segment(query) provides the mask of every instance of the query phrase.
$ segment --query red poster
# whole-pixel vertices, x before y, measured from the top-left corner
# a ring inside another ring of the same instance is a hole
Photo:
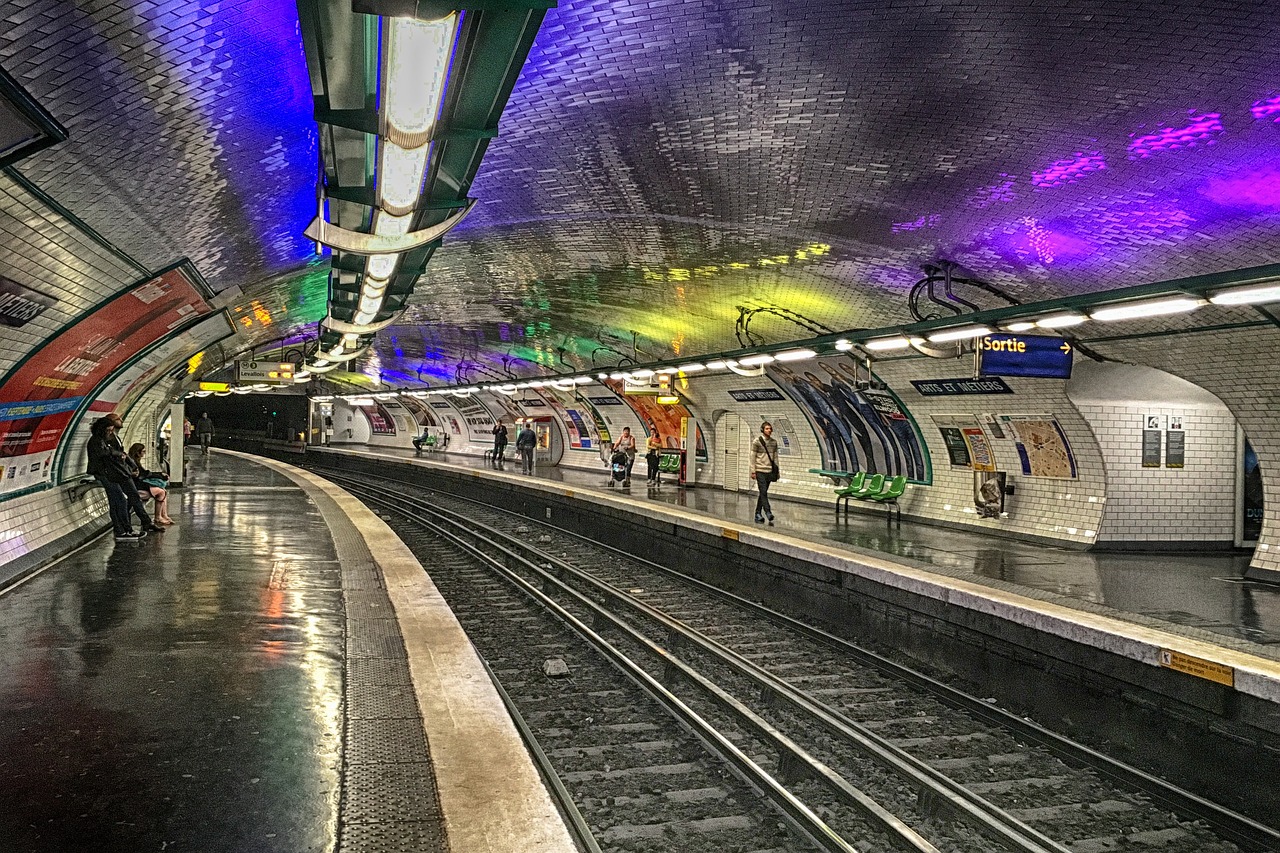
[[[167,335],[178,326],[212,310],[203,291],[183,266],[169,270],[115,297],[57,334],[13,371],[0,383],[0,457],[19,457],[45,453],[55,449],[76,409],[112,374],[130,358]]]

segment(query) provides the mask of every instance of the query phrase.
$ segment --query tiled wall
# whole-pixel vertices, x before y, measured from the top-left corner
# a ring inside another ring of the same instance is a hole
[[[46,546],[63,550],[72,547],[108,525],[105,493],[98,487],[72,486],[52,488],[0,501],[0,584],[21,570],[28,568],[32,553]],[[50,558],[58,555],[49,553]]]
[[[1096,344],[1095,348],[1102,354],[1122,361],[1153,366],[1190,381],[1213,393],[1227,405],[1250,440],[1258,456],[1262,474],[1265,504],[1262,534],[1252,560],[1253,566],[1280,573],[1280,372],[1276,363],[1280,348],[1280,329],[1266,325],[1252,328],[1224,330]]]
[[[1103,452],[1107,473],[1107,498],[1098,543],[1208,543],[1229,546],[1235,537],[1237,447],[1235,418],[1219,399],[1188,382],[1151,368],[1126,365],[1086,363],[1079,365],[1067,391],[1093,429]],[[1143,436],[1150,416],[1165,428],[1173,418],[1180,422],[1185,442],[1185,459],[1182,468],[1166,468],[1164,450],[1170,430],[1160,429],[1161,455],[1159,467],[1143,467]]]
[[[904,514],[946,523],[1083,545],[1093,545],[1099,529],[1106,495],[1105,475],[1101,451],[1086,421],[1066,395],[1064,381],[1007,379],[1014,395],[963,397],[925,397],[917,393],[909,380],[963,377],[967,366],[920,358],[879,362],[876,374],[897,393],[918,423],[932,459],[933,485],[909,485],[900,503]],[[952,468],[930,414],[1054,414],[1066,434],[1077,462],[1077,480],[1023,478],[1014,440],[991,438],[999,470],[1007,471],[1015,494],[1006,499],[1007,519],[980,519],[974,509],[973,474],[969,469]],[[751,379],[727,374],[698,377],[687,393],[705,423],[711,459],[705,482],[730,488],[748,489],[750,483],[741,472],[736,483],[724,483],[724,448],[717,445],[721,435],[716,427],[726,412],[741,416],[744,424],[739,436],[739,458],[745,458],[746,445],[763,419],[789,419],[797,437],[796,453],[779,457],[782,478],[773,489],[779,494],[823,501],[834,500],[830,481],[809,473],[809,469],[824,467],[815,434],[799,408],[789,400],[743,404],[732,399],[729,389],[770,387],[768,378]]]

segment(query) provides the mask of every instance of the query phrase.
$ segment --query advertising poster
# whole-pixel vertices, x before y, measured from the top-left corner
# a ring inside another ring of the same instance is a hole
[[[382,405],[376,404],[357,407],[364,413],[369,422],[372,435],[380,435],[393,436],[397,432],[394,419],[390,412]]]
[[[1243,481],[1242,520],[1242,541],[1247,543],[1256,542],[1261,534],[1264,512],[1263,482],[1258,457],[1247,438],[1243,443],[1242,466]]]
[[[629,395],[624,398],[644,425],[650,435],[657,433],[661,440],[664,448],[679,450],[682,418],[694,419],[693,414],[681,403],[670,405],[658,404],[656,396]],[[707,460],[707,449],[701,428],[697,426],[694,444],[696,459]],[[619,395],[623,394],[623,383],[610,380],[604,383]]]
[[[992,472],[996,470],[995,460],[985,434],[981,428],[974,427],[962,429],[962,433],[969,450],[972,470],[980,472]]]
[[[592,406],[583,398],[574,397],[572,393],[551,387],[546,387],[541,391],[561,421],[569,438],[569,449],[598,453],[608,435],[607,429],[603,440],[600,436],[596,426],[600,418],[592,410]]]
[[[487,408],[474,396],[454,398],[453,403],[461,415],[465,423],[469,440],[473,443],[484,445],[492,445],[494,440],[493,431],[495,420]]]
[[[1001,415],[1001,422],[1012,430],[1024,476],[1060,479],[1076,479],[1077,467],[1068,441],[1054,415]]]
[[[974,469],[973,432],[982,432],[977,416],[966,414],[954,415],[932,415],[931,417],[940,433],[952,467],[980,470],[994,470],[994,465],[989,469]],[[986,452],[990,455],[989,447],[984,433],[977,443],[982,447],[988,448]]]
[[[63,455],[58,464],[60,477],[70,472],[77,474],[87,469],[87,446],[92,422],[105,413],[115,411],[131,420],[133,407],[146,391],[165,376],[186,376],[185,364],[192,354],[208,348],[234,334],[235,328],[225,311],[201,320],[139,355],[116,372],[97,393],[87,409],[82,407],[78,422],[69,427],[71,439],[64,443]]]
[[[428,406],[420,398],[402,397],[401,402],[405,409],[412,413],[419,427],[435,427],[438,425],[435,417]]]
[[[813,360],[795,368],[770,364],[765,371],[807,416],[819,438],[824,469],[854,472],[880,473],[890,476],[904,475],[912,482],[927,483],[931,480],[922,437],[898,399],[887,391],[857,388],[857,364],[848,356],[832,356]]]
[[[130,358],[203,314],[211,313],[206,292],[186,267],[177,267],[119,294],[60,331],[0,381],[0,460],[6,468],[0,492],[23,488],[45,480],[49,474],[52,455],[77,410],[94,396],[94,391]]]

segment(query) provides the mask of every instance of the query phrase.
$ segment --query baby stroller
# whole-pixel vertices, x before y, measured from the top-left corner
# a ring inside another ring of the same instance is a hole
[[[610,478],[607,483],[607,486],[612,487],[617,483],[627,484],[628,480],[627,462],[628,462],[627,454],[620,450],[613,452],[608,462],[610,469]]]

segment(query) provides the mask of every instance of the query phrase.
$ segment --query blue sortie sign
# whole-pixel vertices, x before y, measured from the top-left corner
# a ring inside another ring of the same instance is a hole
[[[1014,335],[991,335],[979,339],[980,374],[987,376],[1008,376],[1067,379],[1071,376],[1073,360],[1073,348],[1070,343],[1060,337]]]

